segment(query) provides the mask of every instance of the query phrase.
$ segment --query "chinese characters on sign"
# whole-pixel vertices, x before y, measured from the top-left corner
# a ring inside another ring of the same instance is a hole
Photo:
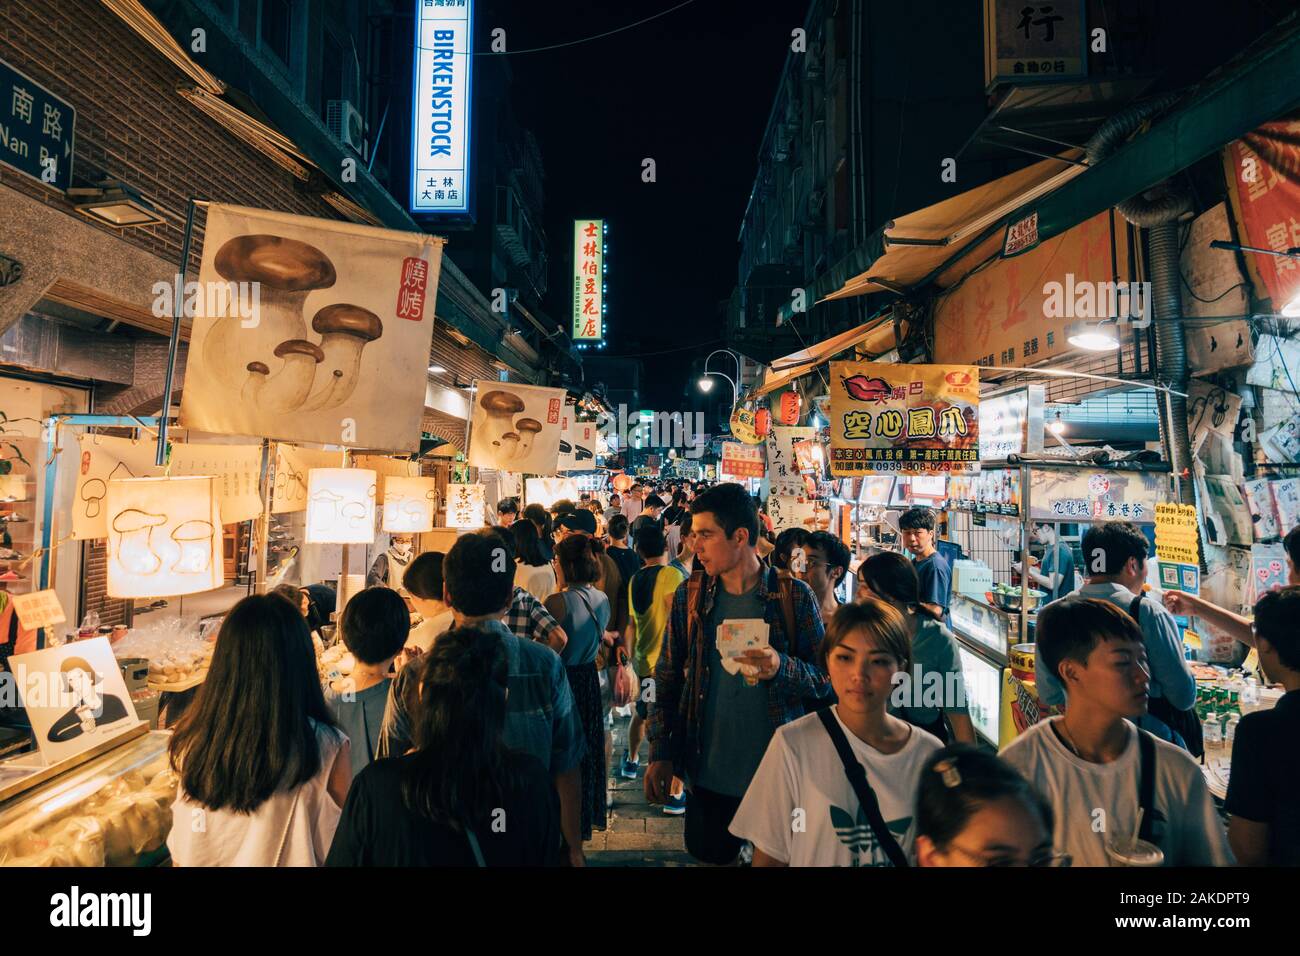
[[[470,61],[473,13],[473,0],[416,0],[416,48],[413,91],[411,211],[418,213],[463,213],[469,211],[470,146],[471,136],[471,70]]]
[[[948,366],[836,362],[831,365],[830,435],[832,475],[837,477],[886,472],[922,473],[978,471],[979,399],[978,369],[972,366]]]
[[[485,526],[485,487],[480,484],[448,484],[447,489],[446,522],[447,527],[465,529],[477,529]]]
[[[743,477],[762,478],[764,473],[763,449],[761,445],[745,445],[738,442],[725,442],[722,447],[722,474]]]
[[[75,109],[4,62],[0,60],[0,162],[58,190],[65,190],[70,186],[74,145]]]
[[[576,220],[574,226],[574,261],[573,340],[598,341],[604,339],[604,271],[604,220]]]
[[[1035,0],[985,0],[985,84],[990,87],[1000,83],[1020,83],[1067,79],[1087,75],[1086,46],[1087,34],[1082,0],[1054,0],[1050,2]]]
[[[796,457],[795,446],[797,442],[813,440],[816,430],[808,426],[773,426],[766,439],[767,455],[767,474],[771,496],[798,496],[806,493],[807,489],[801,467]]]

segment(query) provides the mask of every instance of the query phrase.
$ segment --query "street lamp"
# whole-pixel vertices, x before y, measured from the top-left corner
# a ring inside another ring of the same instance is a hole
[[[703,374],[698,381],[698,385],[701,391],[707,394],[711,391],[713,383],[709,376],[716,375],[725,379],[730,383],[733,389],[733,410],[739,403],[739,393],[737,381],[740,376],[740,360],[736,353],[725,349],[713,351],[706,357]],[[718,353],[730,355],[736,361],[737,373],[735,380],[724,373],[717,371],[709,372],[708,364],[712,357]]]

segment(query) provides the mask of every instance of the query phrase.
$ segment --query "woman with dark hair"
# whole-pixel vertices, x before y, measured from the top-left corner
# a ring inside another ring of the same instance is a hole
[[[253,595],[240,600],[228,613],[220,629],[208,675],[195,700],[177,725],[169,745],[171,765],[180,777],[179,795],[172,808],[174,824],[167,842],[173,861],[179,866],[312,866],[321,864],[333,837],[351,778],[348,738],[336,728],[322,692],[310,636],[300,611],[278,595]]]
[[[544,556],[548,562],[554,560],[554,528],[550,513],[540,504],[534,503],[526,507],[523,514],[538,530]]]
[[[896,674],[908,668],[910,653],[907,629],[901,613],[882,601],[843,605],[829,624],[818,652],[819,664],[829,676],[838,703],[787,723],[776,730],[729,827],[731,834],[754,844],[753,866],[906,866],[913,846],[916,792],[924,763],[942,745],[933,736],[887,712]]]
[[[930,607],[920,602],[919,581],[913,563],[898,552],[880,552],[867,558],[858,569],[858,600],[873,596],[890,604],[904,616],[909,632],[913,654],[912,672],[903,686],[909,705],[899,709],[899,715],[946,742],[953,740],[975,744],[975,731],[968,711],[963,675],[955,638]],[[926,689],[937,686],[942,689],[942,707],[933,706],[934,693]]]
[[[448,631],[412,667],[419,668],[411,752],[371,763],[355,780],[326,861],[327,866],[538,866],[558,864],[561,841],[559,802],[547,771],[535,756],[507,749],[501,740],[507,712],[508,663],[499,636],[469,626]]]
[[[604,549],[596,539],[576,533],[562,540],[556,548],[556,571],[560,590],[546,599],[545,606],[569,637],[561,654],[583,731],[586,748],[582,766],[582,839],[589,840],[593,829],[605,830],[606,806],[606,774],[603,708],[596,659],[611,613],[609,599],[595,585],[601,573],[600,557]]]
[[[692,514],[688,511],[682,518],[680,524],[679,545],[676,551],[669,550],[670,558],[669,565],[678,568],[686,577],[690,577],[694,568],[695,548],[695,538],[692,532],[693,520]]]
[[[994,754],[966,744],[954,744],[933,754],[923,769],[918,790],[916,848],[918,865],[925,867],[1068,867],[1070,856],[1053,851],[1054,814],[1049,804],[1014,768]]]
[[[771,559],[773,566],[780,570],[793,573],[804,571],[803,567],[791,567],[792,557],[795,551],[804,549],[808,543],[809,532],[802,528],[787,528],[777,535],[775,542],[775,548]]]
[[[514,535],[518,567],[515,582],[539,600],[544,600],[556,591],[556,578],[551,559],[547,557],[539,531],[531,520],[515,522],[510,529]]]

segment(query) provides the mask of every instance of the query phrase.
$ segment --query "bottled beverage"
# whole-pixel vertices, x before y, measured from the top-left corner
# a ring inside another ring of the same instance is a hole
[[[1237,714],[1230,715],[1224,728],[1223,737],[1225,748],[1231,751],[1235,737],[1236,730],[1241,716]]]
[[[1252,675],[1245,680],[1241,701],[1243,709],[1247,712],[1257,708],[1259,701],[1259,690],[1258,683]]]
[[[1220,750],[1223,737],[1222,732],[1223,728],[1216,713],[1212,711],[1207,714],[1203,724],[1203,730],[1204,748],[1207,755]]]
[[[1241,710],[1239,693],[1234,689],[1229,695],[1229,712],[1240,716],[1242,712]]]

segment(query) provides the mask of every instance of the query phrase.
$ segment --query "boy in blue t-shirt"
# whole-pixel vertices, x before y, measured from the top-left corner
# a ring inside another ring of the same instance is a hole
[[[951,569],[946,559],[937,550],[934,543],[937,522],[933,510],[919,506],[908,510],[899,518],[899,528],[903,544],[912,555],[919,582],[919,602],[941,617],[946,625],[950,625]]]

